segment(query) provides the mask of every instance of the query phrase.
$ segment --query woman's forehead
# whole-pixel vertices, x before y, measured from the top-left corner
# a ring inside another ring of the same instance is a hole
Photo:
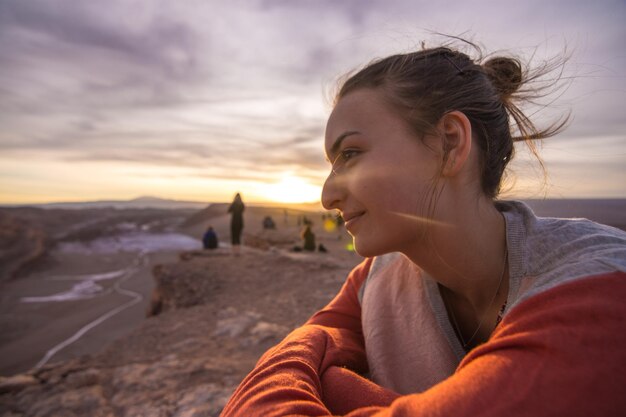
[[[381,90],[373,89],[363,89],[359,89],[351,92],[339,99],[332,113],[338,112],[341,113],[347,112],[348,113],[355,110],[360,110],[360,111],[379,108],[388,106]]]
[[[359,126],[367,125],[376,121],[385,110],[386,105],[379,92],[364,89],[352,92],[341,98],[337,103],[329,117],[326,128],[326,136],[327,146],[329,141],[335,141],[345,130],[358,130]]]
[[[355,131],[365,135],[373,134],[378,135],[390,130],[399,130],[408,131],[410,127],[407,122],[388,101],[382,91],[378,89],[359,89],[347,94],[338,101],[330,116],[326,126],[325,141],[325,148],[328,153],[336,140],[347,132]]]

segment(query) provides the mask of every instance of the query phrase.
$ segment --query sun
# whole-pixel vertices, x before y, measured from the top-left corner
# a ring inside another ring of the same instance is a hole
[[[307,181],[299,177],[289,174],[285,174],[279,182],[266,185],[263,193],[266,198],[274,202],[283,203],[305,203],[319,201],[321,193],[321,187],[316,185],[311,184]]]

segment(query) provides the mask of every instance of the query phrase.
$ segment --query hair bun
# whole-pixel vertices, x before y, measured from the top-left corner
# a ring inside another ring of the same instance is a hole
[[[494,86],[501,96],[507,97],[516,92],[522,83],[523,79],[521,63],[516,59],[504,57],[495,57],[489,59],[482,65]]]

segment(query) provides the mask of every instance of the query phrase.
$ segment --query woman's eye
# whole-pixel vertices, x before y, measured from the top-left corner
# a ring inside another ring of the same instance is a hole
[[[358,150],[352,149],[346,149],[340,152],[339,152],[332,166],[332,171],[337,174],[345,165],[349,161],[360,153]]]
[[[340,155],[343,160],[346,161],[350,160],[350,159],[358,154],[358,151],[351,149],[346,149],[348,150],[341,151]]]

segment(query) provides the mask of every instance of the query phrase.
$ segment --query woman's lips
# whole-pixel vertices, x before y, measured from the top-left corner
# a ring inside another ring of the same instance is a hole
[[[355,212],[353,213],[344,213],[343,216],[345,222],[345,226],[349,233],[354,229],[356,223],[360,220],[365,213],[366,212]]]

